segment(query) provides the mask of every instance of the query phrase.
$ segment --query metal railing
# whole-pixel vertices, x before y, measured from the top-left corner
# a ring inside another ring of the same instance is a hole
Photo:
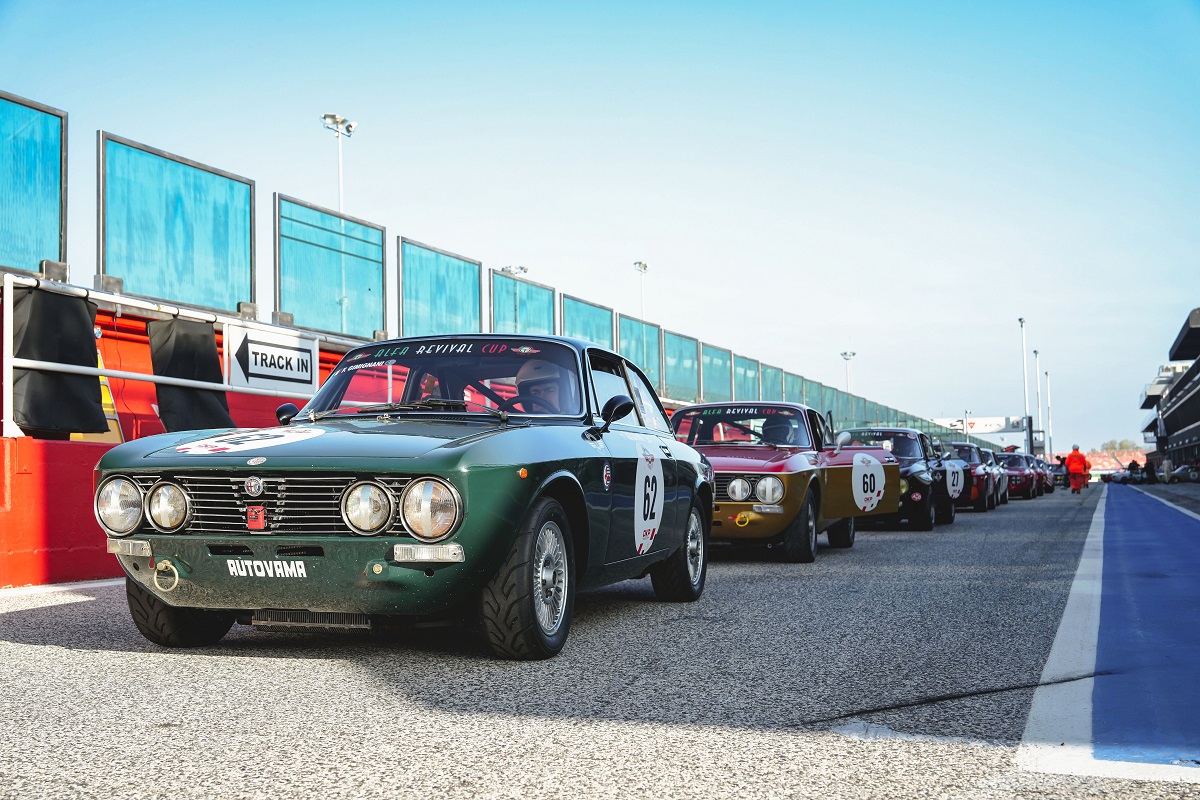
[[[25,436],[14,419],[13,379],[15,369],[23,369],[139,381],[161,385],[291,399],[309,400],[310,394],[169,377],[121,370],[104,369],[21,358],[15,357],[13,307],[13,289],[18,286],[34,288],[86,299],[101,303],[203,322],[235,325],[266,332],[278,331],[275,327],[254,321],[136,298],[7,273],[3,273],[2,294],[2,326],[1,330],[3,361],[0,371],[0,435],[12,438]],[[295,335],[349,350],[363,342],[328,334],[289,332]]]

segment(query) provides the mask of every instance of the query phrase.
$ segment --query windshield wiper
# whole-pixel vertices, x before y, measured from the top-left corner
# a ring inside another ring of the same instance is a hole
[[[411,403],[390,403],[359,407],[355,413],[374,413],[396,411],[405,411],[439,409],[460,409],[465,410],[469,407],[476,407],[495,417],[503,424],[508,423],[508,413],[492,408],[474,401],[437,398],[425,398]]]

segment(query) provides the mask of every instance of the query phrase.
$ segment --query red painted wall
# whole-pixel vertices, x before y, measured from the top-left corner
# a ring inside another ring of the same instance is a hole
[[[0,439],[0,570],[0,587],[67,582],[118,576],[122,574],[114,556],[106,553],[106,538],[92,512],[93,467],[112,445],[98,443],[45,441],[24,437],[17,439]]]

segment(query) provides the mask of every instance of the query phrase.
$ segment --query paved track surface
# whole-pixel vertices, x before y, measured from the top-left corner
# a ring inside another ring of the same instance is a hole
[[[686,606],[655,603],[648,582],[630,582],[579,597],[571,641],[559,658],[531,665],[493,661],[459,633],[436,631],[400,638],[260,633],[237,627],[217,648],[168,652],[141,639],[129,619],[120,585],[51,594],[0,593],[0,798],[528,797],[1138,797],[1200,797],[1200,787],[1018,772],[1015,761],[1031,698],[1050,650],[1099,493],[1095,487],[1080,497],[1063,492],[982,514],[960,513],[957,523],[928,534],[899,529],[862,531],[852,551],[823,549],[813,565],[781,565],[753,553],[717,553],[703,600]]]

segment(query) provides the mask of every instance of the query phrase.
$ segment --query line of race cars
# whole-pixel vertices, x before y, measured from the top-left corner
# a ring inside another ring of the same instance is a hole
[[[762,544],[790,562],[813,562],[820,533],[836,548],[853,547],[859,519],[900,518],[923,530],[953,521],[959,507],[996,508],[1014,492],[1035,496],[1054,489],[1043,463],[1018,453],[994,454],[966,442],[939,446],[918,430],[857,427],[834,434],[831,418],[801,404],[777,402],[699,404],[667,414],[643,372],[627,358],[589,342],[559,337],[472,334],[370,342],[347,353],[303,410],[284,403],[277,428],[187,431],[142,438],[108,450],[95,470],[95,515],[124,571],[132,620],[146,639],[167,647],[214,645],[238,622],[263,630],[368,629],[382,625],[459,623],[476,626],[494,655],[529,660],[556,655],[568,640],[577,590],[648,576],[659,599],[686,603],[702,596],[712,541]]]

